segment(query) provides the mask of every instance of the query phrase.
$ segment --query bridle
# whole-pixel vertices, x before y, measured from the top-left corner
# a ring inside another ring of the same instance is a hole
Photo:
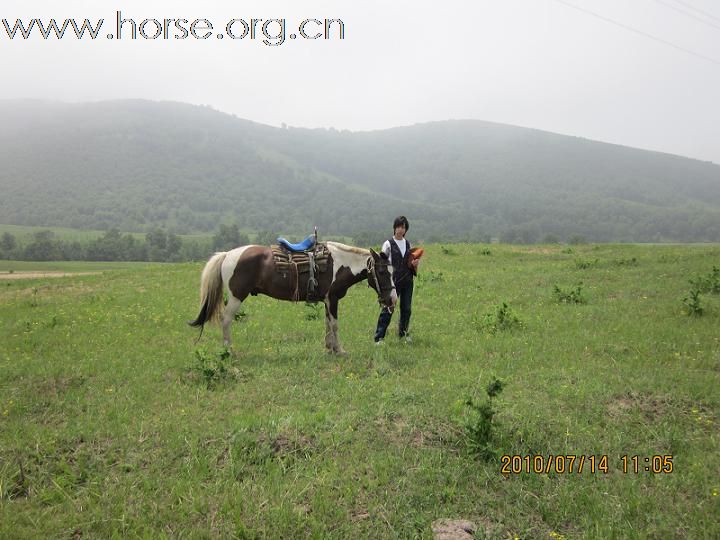
[[[382,304],[383,293],[389,292],[395,289],[394,285],[383,287],[381,287],[376,272],[376,263],[372,254],[367,260],[368,282],[368,287],[373,288],[378,293],[378,302]],[[380,266],[389,267],[391,263],[377,263]],[[370,277],[371,275],[375,283],[375,288],[371,282]]]

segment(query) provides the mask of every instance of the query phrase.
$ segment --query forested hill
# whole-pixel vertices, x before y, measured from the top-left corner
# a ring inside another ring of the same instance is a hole
[[[89,104],[7,101],[0,103],[0,223],[98,229],[117,228],[128,231],[146,231],[158,224],[180,233],[216,230],[219,223],[236,223],[243,228],[301,235],[317,224],[323,233],[350,236],[387,231],[394,215],[408,214],[416,239],[457,239],[479,241],[495,236],[507,241],[535,242],[552,237],[563,241],[577,235],[593,241],[720,241],[720,165],[517,127],[477,121],[446,121],[371,132],[272,128],[202,107],[167,102],[119,101]]]

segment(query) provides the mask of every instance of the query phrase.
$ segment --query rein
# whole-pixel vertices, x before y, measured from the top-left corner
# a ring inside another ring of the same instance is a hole
[[[367,259],[368,283],[368,287],[373,288],[373,287],[370,281],[370,276],[372,276],[374,281],[377,288],[376,291],[378,295],[378,302],[382,304],[382,293],[387,290],[391,290],[396,287],[387,287],[384,289],[380,286],[376,271],[376,265],[373,257],[371,256]],[[388,263],[381,263],[381,265],[386,267],[391,265]]]

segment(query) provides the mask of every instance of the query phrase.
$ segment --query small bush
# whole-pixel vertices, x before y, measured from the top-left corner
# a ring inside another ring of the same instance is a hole
[[[587,302],[582,292],[582,281],[575,288],[566,291],[555,285],[554,288],[554,294],[558,302],[572,304],[583,304]]]
[[[709,288],[709,292],[716,294],[720,294],[720,268],[714,265],[711,273],[707,277]]]
[[[576,267],[578,269],[588,269],[598,265],[598,261],[599,263],[598,259],[592,260],[585,260],[579,259],[575,261]]]
[[[614,264],[618,266],[636,266],[638,265],[638,261],[636,257],[634,257],[630,258],[618,259],[614,261]]]
[[[499,331],[503,331],[522,327],[523,323],[514,311],[509,307],[507,303],[503,302],[496,307],[495,311],[485,314],[477,323],[479,329],[495,334]]]
[[[442,272],[435,272],[430,270],[422,274],[423,281],[436,282],[440,282],[444,281],[444,277]]]
[[[239,370],[232,365],[231,352],[226,348],[219,353],[213,355],[202,349],[195,350],[195,364],[190,369],[197,374],[201,382],[209,389],[213,389],[220,383],[233,379],[237,379],[239,375]]]
[[[466,443],[469,451],[481,459],[487,461],[496,457],[497,451],[494,447],[494,426],[493,419],[497,412],[493,407],[492,399],[499,395],[505,384],[500,380],[495,378],[488,386],[486,390],[488,397],[483,403],[476,403],[471,397],[466,400],[465,405],[470,409],[470,413],[465,421],[465,431]]]
[[[448,255],[452,256],[456,255],[456,252],[450,248],[444,247],[446,246],[441,246],[441,250],[444,255]]]
[[[702,293],[720,294],[720,268],[714,265],[712,271],[708,274],[704,276],[699,276],[695,279],[691,279],[690,283],[692,287]]]
[[[481,250],[480,254],[485,256],[489,256],[492,255],[491,249],[485,248]]]
[[[690,316],[703,316],[704,310],[701,305],[701,301],[700,294],[701,292],[698,288],[694,288],[690,290],[689,296],[683,299],[683,303],[685,306],[685,312]]]

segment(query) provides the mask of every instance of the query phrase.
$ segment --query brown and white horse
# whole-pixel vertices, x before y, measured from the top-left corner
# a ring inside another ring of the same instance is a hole
[[[230,348],[231,342],[230,327],[235,315],[248,295],[264,294],[273,298],[290,301],[307,297],[308,280],[298,280],[296,274],[279,272],[276,268],[271,248],[257,245],[247,245],[213,255],[203,269],[200,288],[201,308],[198,317],[188,325],[201,328],[207,321],[218,320],[222,322],[224,345]],[[384,252],[379,255],[374,251],[350,246],[335,242],[325,242],[329,252],[327,271],[317,274],[316,297],[322,299],[325,305],[326,323],[325,345],[329,352],[340,354],[345,353],[338,340],[338,303],[345,295],[349,287],[366,279],[368,283],[376,292],[380,303],[392,309],[397,299],[395,288],[392,279],[392,269]],[[223,310],[223,292],[227,292],[228,300]]]

